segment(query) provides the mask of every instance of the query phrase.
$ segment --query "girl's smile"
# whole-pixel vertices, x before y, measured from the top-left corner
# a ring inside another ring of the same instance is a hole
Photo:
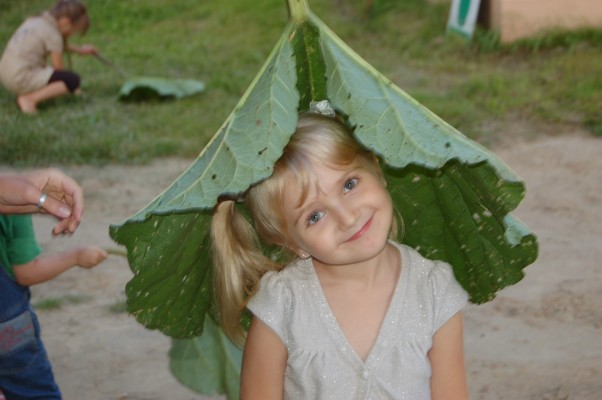
[[[369,230],[372,223],[372,218],[370,218],[362,228],[355,234],[349,239],[346,241],[353,241],[362,237],[366,231],[367,232]]]

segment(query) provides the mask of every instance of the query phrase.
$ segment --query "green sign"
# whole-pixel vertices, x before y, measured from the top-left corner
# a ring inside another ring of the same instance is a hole
[[[453,0],[448,21],[447,29],[458,33],[470,39],[474,31],[480,5],[480,0]]]

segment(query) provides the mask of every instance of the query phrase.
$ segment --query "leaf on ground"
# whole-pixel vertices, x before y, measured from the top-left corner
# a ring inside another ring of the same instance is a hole
[[[197,80],[153,77],[133,77],[128,79],[122,86],[119,93],[118,98],[123,101],[142,101],[156,99],[174,98],[178,99],[200,93],[205,90],[205,84],[201,81]]]

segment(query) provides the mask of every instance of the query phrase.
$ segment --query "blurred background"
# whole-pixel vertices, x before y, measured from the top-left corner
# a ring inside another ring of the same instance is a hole
[[[224,2],[201,0],[88,0],[91,28],[86,36],[70,38],[73,44],[91,43],[97,46],[103,56],[128,74],[203,80],[207,87],[203,94],[177,101],[124,104],[115,100],[125,77],[93,57],[72,56],[72,68],[82,75],[83,96],[62,98],[40,106],[41,113],[33,119],[19,114],[14,96],[0,89],[0,161],[14,165],[43,165],[49,163],[138,163],[165,156],[195,157],[227,117],[265,60],[282,32],[287,20],[287,9],[285,0],[231,0]],[[313,0],[308,3],[313,11],[352,48],[384,75],[466,135],[486,144],[500,142],[511,136],[555,135],[564,128],[580,128],[594,135],[602,135],[602,29],[581,24],[570,30],[557,29],[558,24],[543,25],[540,31],[527,31],[528,36],[502,42],[501,37],[525,32],[516,27],[516,13],[520,26],[533,26],[539,10],[551,8],[536,0],[527,11],[512,9],[512,5],[531,2],[511,0],[481,0],[479,22],[471,39],[445,32],[452,0]],[[50,7],[54,2],[50,0],[0,0],[0,48],[4,46],[9,37],[26,16],[36,14]],[[570,4],[588,1],[596,9],[602,7],[598,1],[553,0]],[[528,11],[530,19],[519,19]],[[471,2],[463,0],[462,8]]]

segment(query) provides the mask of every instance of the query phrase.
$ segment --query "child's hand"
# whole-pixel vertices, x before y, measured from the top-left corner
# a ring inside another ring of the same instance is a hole
[[[96,246],[83,246],[76,249],[76,255],[77,265],[84,268],[91,268],[99,264],[107,258],[108,254],[105,250]]]
[[[94,46],[90,44],[86,44],[77,48],[76,52],[82,55],[94,55],[98,53],[98,51],[95,46]]]

